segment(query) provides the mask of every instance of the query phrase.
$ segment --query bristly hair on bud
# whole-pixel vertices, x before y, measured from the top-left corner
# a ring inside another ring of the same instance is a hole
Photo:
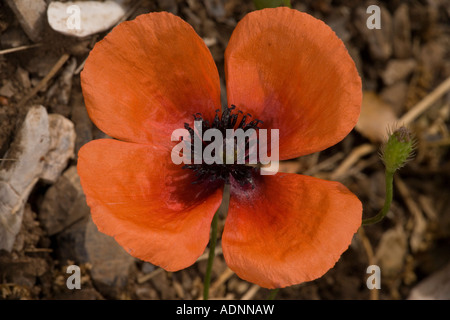
[[[381,158],[385,165],[387,171],[393,173],[397,170],[405,165],[409,161],[414,158],[414,151],[417,145],[417,141],[412,132],[406,127],[403,126],[399,128],[394,130],[390,130],[389,136],[387,141],[382,147],[380,152]]]

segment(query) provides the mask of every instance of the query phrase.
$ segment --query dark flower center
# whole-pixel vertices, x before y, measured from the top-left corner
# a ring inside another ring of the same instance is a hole
[[[216,129],[220,131],[223,137],[222,146],[218,156],[222,163],[213,163],[209,164],[201,157],[201,163],[197,164],[192,160],[191,164],[185,164],[182,169],[190,169],[194,171],[197,179],[192,183],[200,183],[206,181],[213,181],[222,180],[229,185],[231,177],[243,187],[254,187],[253,174],[258,168],[249,165],[251,149],[256,145],[257,139],[246,136],[240,144],[234,136],[231,142],[227,139],[230,129],[237,131],[239,128],[243,133],[256,132],[259,130],[259,124],[264,122],[257,119],[248,121],[252,116],[248,113],[244,115],[242,111],[236,110],[236,106],[232,105],[226,108],[220,115],[220,110],[216,110],[216,114],[212,122],[203,119],[200,113],[194,114],[194,123],[200,120],[202,133],[209,129]],[[191,151],[191,159],[198,155],[200,148],[195,149],[195,138],[197,142],[201,141],[201,156],[207,147],[212,143],[217,141],[206,141],[198,133],[200,128],[192,127],[186,122],[183,126],[190,132],[190,141],[185,141]],[[225,149],[231,146],[234,148],[231,152]],[[238,161],[238,156],[242,157],[244,161]],[[216,156],[214,149],[210,155]],[[257,138],[257,135],[252,136]]]

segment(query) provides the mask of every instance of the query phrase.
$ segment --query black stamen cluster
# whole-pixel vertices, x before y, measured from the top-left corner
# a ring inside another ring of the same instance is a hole
[[[193,183],[200,183],[206,181],[214,181],[221,180],[226,183],[230,183],[230,175],[242,186],[249,186],[254,187],[253,174],[256,168],[243,164],[237,164],[236,161],[232,164],[215,164],[217,163],[209,164],[203,162],[200,164],[185,164],[182,169],[190,169],[194,171],[197,178]],[[220,130],[225,140],[226,129],[241,129],[245,131],[251,129],[259,130],[259,126],[263,121],[256,119],[248,122],[248,118],[253,117],[249,114],[244,114],[239,110],[235,111],[236,106],[232,105],[226,108],[220,115],[220,110],[216,110],[216,114],[212,122],[204,120],[201,113],[194,114],[194,121],[202,121],[202,132],[212,128]],[[195,138],[202,140],[202,154],[205,147],[212,142],[208,141],[203,141],[202,137],[196,136],[195,130],[186,122],[183,127],[190,133],[190,141],[184,141],[190,149],[192,162],[195,156],[194,143]],[[245,161],[248,162],[249,155],[248,150],[250,143],[247,138],[245,145]],[[243,115],[239,123],[238,124],[239,115]],[[223,143],[225,148],[225,141]]]

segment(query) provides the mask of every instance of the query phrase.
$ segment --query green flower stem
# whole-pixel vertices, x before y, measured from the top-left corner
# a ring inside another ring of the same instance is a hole
[[[253,0],[253,2],[257,10],[267,8],[275,8],[281,6],[285,6],[289,8],[292,8],[290,0]]]
[[[375,216],[370,218],[364,219],[363,218],[362,224],[363,226],[373,224],[379,222],[385,217],[389,210],[392,202],[393,196],[393,180],[394,172],[396,171],[392,171],[386,170],[385,173],[386,191],[385,202],[383,207],[379,213]]]
[[[289,0],[283,0],[283,3],[286,7],[291,8],[292,8],[291,3],[291,1]]]
[[[211,278],[212,268],[215,255],[215,250],[217,238],[218,213],[220,211],[217,211],[214,216],[212,221],[211,228],[211,233],[210,246],[207,267],[204,282],[203,298],[204,300],[208,300],[209,294],[209,290]]]
[[[269,295],[268,300],[274,300],[279,290],[279,288],[271,290]]]

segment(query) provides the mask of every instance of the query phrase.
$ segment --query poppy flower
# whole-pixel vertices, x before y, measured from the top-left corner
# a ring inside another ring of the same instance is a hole
[[[82,88],[88,114],[97,127],[113,138],[90,141],[79,150],[78,169],[82,186],[95,223],[100,231],[111,236],[132,255],[170,271],[176,271],[192,265],[208,245],[211,221],[222,200],[224,184],[230,182],[230,201],[222,238],[223,255],[229,267],[241,278],[267,288],[283,287],[319,278],[333,266],[348,247],[354,234],[361,224],[362,206],[358,198],[340,183],[297,174],[283,173],[263,176],[248,166],[222,167],[221,173],[205,164],[194,167],[173,164],[170,151],[175,147],[170,135],[175,129],[192,126],[194,114],[210,122],[210,126],[256,127],[279,130],[279,160],[285,160],[320,151],[338,143],[352,130],[358,119],[362,98],[360,77],[343,43],[325,23],[307,14],[287,8],[257,10],[246,15],[236,26],[225,51],[225,72],[228,103],[241,111],[243,115],[228,107],[220,119],[216,110],[221,108],[219,73],[209,50],[191,26],[178,17],[165,12],[140,15],[134,20],[121,23],[92,49],[81,75]],[[248,114],[246,121],[235,119]]]

